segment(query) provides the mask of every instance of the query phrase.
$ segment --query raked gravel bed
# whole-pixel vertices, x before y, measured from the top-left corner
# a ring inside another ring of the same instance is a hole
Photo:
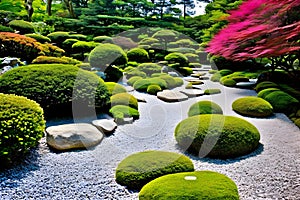
[[[205,84],[201,89],[212,88],[220,88],[223,93],[215,95],[196,97],[180,103],[165,103],[150,95],[133,92],[134,95],[145,98],[148,103],[139,103],[141,118],[132,124],[119,126],[113,135],[105,138],[99,145],[92,149],[59,153],[50,151],[45,143],[45,139],[42,140],[38,148],[32,151],[31,155],[27,158],[25,163],[14,168],[0,173],[0,200],[10,199],[14,200],[23,199],[47,199],[51,200],[76,199],[125,199],[138,199],[138,191],[129,191],[124,187],[116,184],[114,177],[115,169],[118,163],[127,156],[135,152],[153,149],[177,152],[182,152],[177,146],[173,135],[175,127],[179,122],[187,117],[187,112],[190,105],[199,100],[205,99],[214,101],[222,107],[226,115],[240,116],[232,111],[231,104],[237,98],[248,95],[253,96],[257,94],[253,91],[223,87],[219,84],[204,80]],[[267,119],[245,118],[256,126],[261,134],[261,145],[256,151],[249,155],[235,159],[225,160],[219,160],[203,158],[199,158],[189,155],[193,160],[196,170],[212,170],[225,174],[235,181],[239,189],[240,199],[246,200],[271,199],[279,199],[300,200],[300,130],[284,115],[279,113]]]

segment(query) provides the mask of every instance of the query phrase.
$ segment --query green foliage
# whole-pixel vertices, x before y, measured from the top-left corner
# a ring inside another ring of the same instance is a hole
[[[142,91],[147,91],[148,86],[151,85],[158,85],[162,88],[160,89],[165,89],[167,88],[167,84],[166,81],[158,77],[153,77],[155,78],[150,78],[138,80],[135,82],[133,86],[135,90]]]
[[[0,25],[0,32],[13,32],[15,31],[11,28],[6,26]]]
[[[156,95],[158,93],[156,92],[162,91],[161,87],[158,85],[149,85],[147,88],[147,93],[152,95]]]
[[[105,82],[105,84],[108,90],[110,96],[113,95],[120,93],[124,93],[127,92],[126,88],[123,86],[117,83],[113,82]]]
[[[273,114],[273,108],[271,104],[265,100],[261,98],[250,96],[246,97],[240,98],[234,101],[232,105],[232,109],[236,112],[242,115],[252,117],[267,117]]]
[[[103,71],[104,71],[107,66],[112,65],[123,65],[127,64],[128,60],[126,53],[118,46],[113,44],[99,44],[97,47],[92,50],[89,56],[89,61],[92,67],[99,68]]]
[[[43,116],[43,111],[41,107],[35,102],[24,97],[17,96],[10,94],[0,94],[0,155],[1,167],[6,167],[14,161],[22,157],[24,153],[28,152],[29,149],[38,145],[38,141],[44,136],[45,122]]]
[[[87,36],[82,34],[70,34],[69,37],[71,39],[75,39],[83,41],[86,41],[87,40]]]
[[[128,64],[128,66],[136,67],[140,64],[137,62],[133,61],[129,61]]]
[[[258,83],[256,87],[255,88],[256,92],[260,92],[262,90],[269,88],[276,88],[280,87],[275,83],[270,81],[266,81]]]
[[[128,78],[127,84],[131,86],[133,86],[136,81],[143,79],[142,77],[138,76],[135,76],[131,77],[129,80]]]
[[[32,38],[36,40],[41,43],[46,43],[46,42],[50,43],[51,41],[51,39],[45,36],[38,34],[26,34],[25,36]]]
[[[183,155],[175,153],[170,152],[158,151],[144,151],[129,156],[120,162],[116,170],[116,182],[122,185],[126,186],[131,189],[141,189],[144,185],[153,180],[164,175],[169,174],[183,172],[189,172],[194,171],[194,167],[192,161],[187,157]]]
[[[98,46],[99,43],[93,42],[82,41],[78,41],[72,45],[73,50],[76,52],[89,52],[94,49],[94,48]]]
[[[13,21],[9,22],[9,26],[13,29],[19,31],[20,34],[33,33],[35,32],[34,29],[33,25],[29,22],[22,20],[11,20]]]
[[[189,117],[202,114],[223,114],[222,108],[217,104],[211,101],[200,101],[196,103],[195,103],[189,108],[188,115]]]
[[[279,112],[288,113],[292,112],[299,107],[299,101],[290,95],[282,91],[273,91],[264,98],[267,101],[271,104],[275,112]]]
[[[93,38],[94,43],[95,42],[102,43],[113,43],[113,41],[111,37],[107,36],[97,36]]]
[[[261,98],[265,99],[266,96],[275,91],[280,91],[280,89],[276,88],[266,88],[268,89],[264,89],[259,92],[258,92],[257,96]]]
[[[184,76],[188,76],[192,74],[193,72],[192,68],[188,67],[181,67],[176,70],[180,73],[180,74]]]
[[[136,98],[132,95],[128,93],[124,92],[125,93],[119,93],[112,96],[111,96],[110,100],[111,104],[111,108],[112,107],[116,105],[124,105],[128,106],[132,108],[138,109],[138,102]]]
[[[210,200],[239,200],[238,189],[236,185],[231,179],[224,175],[216,172],[208,171],[197,171],[195,172],[185,172],[167,175],[158,178],[150,182],[144,186],[141,190],[139,194],[139,200],[180,200],[184,199],[189,200],[203,199]],[[192,177],[192,180],[187,179]]]
[[[226,116],[215,114],[206,114],[204,115],[197,115],[186,119],[180,122],[177,126],[175,130],[175,136],[176,140],[181,147],[186,150],[196,155],[198,155],[205,152],[205,156],[224,159],[236,157],[248,154],[255,150],[259,146],[260,135],[256,127],[247,121],[240,118],[235,117],[231,116]],[[202,143],[206,140],[207,141],[211,140],[217,143],[213,146],[207,146]],[[202,152],[200,152],[200,148]]]
[[[150,38],[145,38],[140,41],[139,44],[142,45],[150,45],[150,46],[155,43],[158,43],[159,41],[159,40],[155,38],[149,37]]]
[[[62,48],[64,48],[64,50],[68,51],[70,53],[72,50],[72,45],[79,41],[80,40],[74,39],[66,39],[62,44]]]
[[[196,54],[191,53],[188,53],[184,54],[188,59],[189,62],[192,63],[199,63],[200,61],[199,56]]]
[[[119,68],[115,66],[109,66],[105,69],[104,73],[105,71],[105,81],[118,82],[123,77],[123,73],[120,68]]]
[[[147,51],[143,49],[139,48],[134,48],[132,49],[127,52],[127,56],[129,61],[135,61],[141,63],[146,62],[150,61],[148,60],[150,59]]]
[[[131,71],[124,73],[126,74],[126,78],[129,79],[132,77],[137,76],[144,78],[148,75],[146,73],[141,71],[137,69],[132,69],[134,70],[129,70]]]
[[[221,93],[221,90],[219,89],[206,89],[204,92],[205,95],[217,94]]]
[[[216,71],[217,72],[213,71],[213,75],[211,77],[211,81],[215,82],[219,82],[222,77],[229,75],[233,73],[234,72],[228,69],[222,69],[224,70]]]
[[[44,56],[40,56],[38,57],[31,62],[34,64],[56,64],[54,63],[59,64],[70,64],[74,65],[76,64],[80,64],[81,62],[75,59],[68,57],[62,56],[64,57],[58,57]]]
[[[170,63],[179,63],[181,67],[187,66],[188,60],[188,58],[184,55],[181,53],[171,53],[167,55],[167,57],[166,55],[164,59]]]
[[[172,76],[168,75],[162,75],[158,77],[166,81],[167,85],[167,88],[170,89],[177,87],[177,83],[178,84],[174,78]]]
[[[228,87],[232,87],[236,86],[236,83],[238,83],[234,80],[230,78],[225,79],[221,80],[223,79],[221,77],[220,82],[221,84]]]
[[[83,70],[71,65],[55,64],[38,64],[36,65],[32,65],[15,68],[7,72],[0,77],[0,84],[1,92],[10,94],[14,94],[24,96],[37,102],[42,106],[47,114],[59,114],[55,112],[64,113],[72,110],[67,110],[72,107],[72,102],[82,102],[90,106],[95,106],[100,108],[108,104],[109,99],[109,95],[106,87],[102,79],[90,72]]]
[[[145,73],[146,73],[146,75],[150,76],[154,73],[158,73],[161,72],[162,67],[158,64],[154,63],[144,63],[140,64],[137,68],[139,70]]]
[[[112,115],[117,123],[122,123],[125,117],[133,117],[134,119],[138,119],[139,117],[139,111],[136,109],[132,108],[128,106],[122,105],[117,105],[113,107],[112,107],[109,111]]]
[[[184,84],[184,80],[183,82],[182,78],[176,77],[174,77],[174,79],[176,83],[176,87],[178,87]]]
[[[185,89],[193,89],[193,84],[192,83],[188,83],[185,87]]]
[[[195,54],[196,53],[195,49],[191,48],[171,48],[173,49],[168,49],[169,52],[178,53],[187,54],[188,53]]]

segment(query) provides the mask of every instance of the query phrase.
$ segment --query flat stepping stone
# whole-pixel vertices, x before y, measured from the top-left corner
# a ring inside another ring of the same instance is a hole
[[[77,123],[75,124],[68,124],[48,127],[46,130],[46,140],[48,145],[53,148],[61,151],[73,149],[86,149],[86,148],[94,146],[100,143],[104,137],[102,132],[100,131],[94,126],[90,124],[84,123]]]
[[[204,91],[197,89],[184,89],[186,90],[181,90],[180,92],[188,96],[189,97],[195,97],[204,95]]]
[[[104,119],[99,119],[101,120],[96,120],[92,121],[92,124],[96,127],[101,131],[105,133],[111,133],[117,128],[117,124],[112,120]]]
[[[203,76],[198,78],[200,79],[198,80],[209,80],[211,78]]]
[[[158,98],[163,101],[168,102],[176,102],[183,101],[188,99],[188,96],[180,92],[176,91],[166,90],[161,91],[163,92],[158,92],[157,95]]]
[[[236,87],[243,88],[252,88],[257,84],[254,82],[238,82],[237,84],[236,82]]]

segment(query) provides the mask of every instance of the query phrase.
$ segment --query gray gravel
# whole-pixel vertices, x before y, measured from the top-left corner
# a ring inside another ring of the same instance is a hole
[[[186,118],[189,106],[196,101],[205,99],[214,101],[222,107],[226,115],[240,116],[232,111],[231,104],[237,98],[248,95],[252,96],[256,95],[254,91],[229,88],[224,88],[219,84],[206,81],[202,88],[222,88],[222,94],[193,98],[180,103],[165,103],[152,96],[135,92],[133,94],[145,98],[148,103],[139,103],[141,118],[132,124],[119,126],[114,134],[104,139],[97,147],[83,151],[74,151],[62,153],[53,152],[49,150],[43,137],[38,148],[32,151],[31,155],[26,159],[25,163],[12,169],[0,173],[0,199],[11,199],[15,200],[22,199],[60,199],[137,199],[138,191],[129,191],[124,187],[117,184],[114,178],[115,169],[120,161],[132,153],[152,149],[176,152],[182,152],[177,146],[173,135],[175,127],[180,121]],[[227,160],[220,160],[200,158],[189,155],[193,160],[196,170],[212,170],[225,174],[235,181],[238,187],[241,199],[249,200],[266,199],[279,199],[300,200],[300,131],[284,114],[276,114],[275,116],[265,119],[245,118],[256,126],[261,134],[261,145],[256,151],[249,155],[235,159]]]

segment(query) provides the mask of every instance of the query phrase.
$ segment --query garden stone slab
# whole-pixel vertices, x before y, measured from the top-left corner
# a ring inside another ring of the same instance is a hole
[[[197,89],[184,89],[186,90],[181,90],[180,92],[188,96],[189,97],[195,97],[204,95],[204,91]]]
[[[97,128],[90,124],[84,123],[77,123],[75,124],[68,124],[48,127],[46,130],[46,136],[47,144],[51,147],[57,150],[64,151],[62,150],[78,149],[82,149],[94,146],[98,144],[102,141],[103,137],[103,133],[97,129]]]
[[[166,90],[161,91],[163,92],[158,92],[157,95],[158,98],[163,101],[168,102],[176,102],[183,101],[188,99],[188,96],[180,92],[176,91]]]
[[[96,120],[92,121],[92,124],[96,127],[101,131],[105,133],[111,133],[117,128],[117,124],[112,120],[104,119],[99,119],[101,120]]]
[[[211,78],[204,76],[200,77],[199,76],[199,80],[209,80]]]

